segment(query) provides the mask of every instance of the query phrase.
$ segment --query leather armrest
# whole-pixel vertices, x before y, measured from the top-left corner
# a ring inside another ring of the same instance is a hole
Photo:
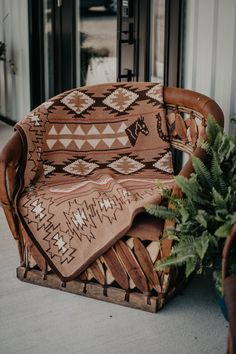
[[[13,192],[15,188],[16,182],[16,173],[21,157],[22,148],[20,135],[16,132],[4,147],[0,154],[0,200],[3,205],[10,207],[11,205]]]

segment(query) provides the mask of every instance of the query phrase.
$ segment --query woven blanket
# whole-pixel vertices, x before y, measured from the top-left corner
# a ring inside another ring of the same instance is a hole
[[[16,128],[21,135],[26,157],[24,164],[22,191],[17,200],[18,213],[24,228],[34,244],[54,271],[65,281],[75,278],[129,230],[136,215],[144,210],[146,203],[159,203],[162,197],[156,186],[155,179],[161,179],[167,186],[172,180],[172,162],[163,103],[163,86],[155,83],[116,83],[114,84],[105,84],[75,89],[59,95],[42,104],[17,124]]]

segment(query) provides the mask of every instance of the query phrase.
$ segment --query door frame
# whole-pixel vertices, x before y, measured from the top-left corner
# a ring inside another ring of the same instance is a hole
[[[54,66],[53,81],[54,95],[67,90],[76,86],[76,33],[75,29],[76,19],[76,0],[68,0],[64,1],[52,0],[53,15],[52,19],[53,31],[53,68]],[[184,18],[185,0],[166,0],[165,9],[165,35],[164,56],[165,60],[164,73],[164,85],[182,87],[182,81],[183,34],[184,26]],[[28,0],[29,18],[29,39],[31,108],[33,109],[45,100],[44,53],[44,25],[43,0]],[[138,81],[150,81],[150,40],[151,23],[150,19],[151,7],[151,0],[129,0],[135,8],[135,13],[137,17],[134,28],[136,37],[135,52],[136,59],[133,66],[136,66],[134,79]],[[122,0],[118,0],[117,29],[117,42],[119,51],[119,31],[121,27]],[[118,57],[118,68],[120,65]]]
[[[53,89],[53,96],[61,92],[68,90],[76,85],[76,40],[75,25],[76,21],[75,0],[57,1],[59,0],[51,0],[52,6],[52,38],[53,48],[53,81],[52,85]],[[30,73],[30,89],[31,109],[33,109],[45,100],[45,71],[44,48],[44,0],[28,0],[29,28],[29,51]]]

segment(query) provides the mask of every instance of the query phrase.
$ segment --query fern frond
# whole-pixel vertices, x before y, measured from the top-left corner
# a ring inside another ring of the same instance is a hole
[[[147,205],[146,204],[145,209],[150,215],[155,215],[153,216],[166,220],[164,219],[178,220],[179,214],[177,210],[168,208],[164,206],[158,205],[152,204],[154,205]]]
[[[222,128],[218,125],[216,121],[213,117],[212,115],[209,115],[207,119],[207,134],[208,138],[207,139],[210,145],[213,145],[215,140],[218,133],[222,131]]]
[[[204,150],[209,154],[211,150],[211,146],[207,140],[200,142],[200,147]]]
[[[162,260],[157,261],[154,266],[154,269],[159,271],[163,270],[168,267],[179,266],[185,264],[190,258],[194,258],[197,257],[193,254],[188,254],[190,255],[185,255],[181,257],[177,255],[175,257],[174,255]]]
[[[215,152],[213,152],[212,157],[211,165],[211,169],[210,171],[211,173],[214,186],[217,186],[220,178],[222,178],[223,171],[222,170],[219,161]]]
[[[211,188],[213,184],[213,182],[211,174],[205,164],[198,158],[194,156],[192,156],[192,163],[195,171],[200,181],[203,186],[207,186]]]
[[[202,203],[201,192],[200,187],[196,180],[196,176],[194,175],[193,175],[188,179],[185,177],[180,175],[175,177],[176,184],[180,187],[182,191],[189,199],[194,201],[200,204]]]

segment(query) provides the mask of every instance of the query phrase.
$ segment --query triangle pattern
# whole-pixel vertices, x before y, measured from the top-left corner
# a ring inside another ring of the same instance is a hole
[[[123,133],[127,127],[125,123],[123,121],[117,132],[118,133]]]
[[[42,104],[42,105],[47,109],[54,104],[54,101],[47,101]]]
[[[111,128],[110,124],[107,124],[106,128],[104,129],[103,134],[114,134],[115,133],[113,129]]]
[[[59,134],[62,135],[70,135],[73,133],[68,129],[67,125],[64,125]]]
[[[100,133],[97,128],[93,125],[90,129],[87,134],[90,135],[100,135]]]
[[[80,150],[83,145],[84,145],[85,141],[86,140],[76,139],[74,141],[76,145]]]
[[[128,140],[129,140],[127,136],[123,136],[121,137],[117,137],[117,138],[122,145],[125,146],[127,144]]]
[[[52,148],[55,144],[57,141],[57,139],[47,139],[46,142],[48,146],[49,149],[53,149]]]
[[[56,167],[45,164],[43,164],[44,174],[44,175],[48,175],[50,173],[56,169],[54,168]]]
[[[165,172],[169,173],[173,173],[172,162],[172,157],[171,152],[168,152],[155,163],[154,162],[153,166]]]
[[[55,125],[53,125],[48,134],[49,135],[57,135],[58,134],[54,126]]]
[[[59,141],[62,143],[65,148],[69,147],[68,146],[72,141],[72,139],[60,139]]]
[[[79,124],[74,133],[76,135],[85,135],[85,133],[82,129],[80,125]]]
[[[101,139],[88,139],[87,142],[94,148],[97,146]]]
[[[103,143],[104,141],[106,145],[110,148],[116,139],[114,138],[106,138],[102,139],[103,141]]]

